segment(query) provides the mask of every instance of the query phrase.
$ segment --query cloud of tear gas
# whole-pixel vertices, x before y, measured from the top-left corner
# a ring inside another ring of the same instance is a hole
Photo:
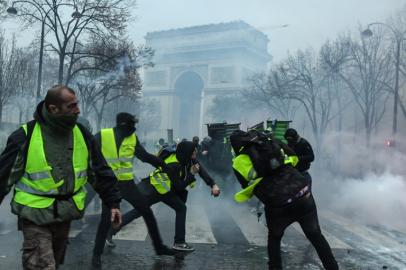
[[[394,148],[388,148],[382,139],[372,140],[370,147],[366,146],[365,141],[359,140],[359,136],[342,133],[335,133],[327,136],[324,146],[324,153],[322,158],[318,156],[318,160],[312,170],[313,174],[313,187],[317,200],[321,202],[318,207],[331,210],[349,217],[365,224],[378,224],[386,226],[405,229],[404,216],[406,209],[406,167],[406,153]]]

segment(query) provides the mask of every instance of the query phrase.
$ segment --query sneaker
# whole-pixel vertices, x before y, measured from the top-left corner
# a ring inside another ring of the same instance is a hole
[[[109,230],[108,234],[106,238],[106,244],[108,247],[115,248],[116,246],[116,245],[113,240],[113,237],[112,230]]]
[[[161,255],[165,255],[172,256],[176,254],[176,251],[167,247],[168,246],[162,245],[163,246],[158,249],[156,249],[156,254],[160,256]]]
[[[186,243],[176,243],[173,245],[173,249],[175,250],[182,251],[191,251],[189,252],[196,250],[191,246],[190,246]]]
[[[99,255],[93,255],[91,263],[92,263],[92,267],[96,269],[101,269],[101,256]]]

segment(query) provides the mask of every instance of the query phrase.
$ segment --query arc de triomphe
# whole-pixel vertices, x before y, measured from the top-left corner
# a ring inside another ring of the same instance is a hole
[[[224,95],[237,93],[246,87],[246,79],[252,72],[265,71],[270,57],[267,51],[268,39],[266,35],[242,21],[226,23],[205,25],[146,33],[146,46],[152,47],[155,51],[154,60],[155,67],[144,69],[144,80],[143,93],[144,97],[153,98],[159,102],[161,114],[160,128],[155,137],[160,137],[166,134],[166,129],[174,129],[174,138],[187,138],[191,140],[191,136],[207,134],[204,125],[212,120],[207,113],[213,99],[217,95]]]

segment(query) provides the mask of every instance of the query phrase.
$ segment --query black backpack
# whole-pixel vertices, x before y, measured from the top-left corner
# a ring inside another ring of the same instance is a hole
[[[284,153],[280,145],[276,141],[271,139],[265,134],[256,130],[252,130],[246,133],[251,138],[245,147],[245,152],[249,155],[254,167],[257,172],[258,176],[267,176],[272,174],[279,168],[283,165],[284,161]]]

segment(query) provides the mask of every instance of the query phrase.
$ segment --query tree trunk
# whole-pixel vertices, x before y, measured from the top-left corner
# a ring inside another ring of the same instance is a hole
[[[64,66],[64,55],[62,54],[60,54],[59,59],[59,65],[58,80],[58,84],[62,84],[63,80]]]

